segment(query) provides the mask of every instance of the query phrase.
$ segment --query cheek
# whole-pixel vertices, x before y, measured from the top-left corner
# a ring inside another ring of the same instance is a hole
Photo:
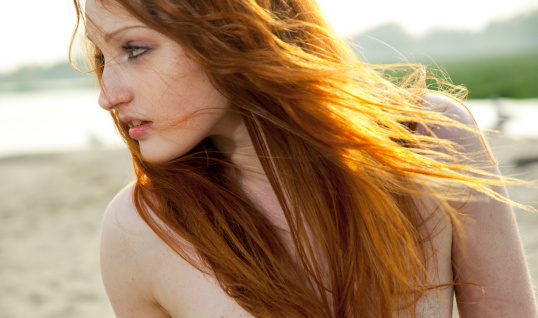
[[[215,123],[216,119],[222,116],[223,110],[229,108],[229,102],[213,85],[201,67],[188,58],[180,51],[176,51],[163,60],[153,70],[152,74],[147,74],[143,80],[143,85],[136,85],[145,92],[141,97],[150,105],[151,111],[156,117],[161,119],[162,129],[174,128],[170,126],[202,130]]]
[[[156,103],[162,102],[161,105],[166,105],[167,112],[171,112],[171,116],[177,115],[181,116],[188,115],[194,115],[199,113],[200,115],[209,114],[213,115],[218,112],[228,108],[229,102],[210,82],[204,74],[198,74],[176,79],[173,85],[164,85],[165,89],[160,96],[155,96]]]
[[[210,81],[202,67],[197,64],[189,58],[180,50],[175,53],[176,59],[171,63],[164,63],[160,65],[160,71],[156,72],[161,75],[158,81],[162,83],[165,91],[171,92],[180,98],[200,106],[207,104],[211,107],[221,107],[223,104],[223,98]]]

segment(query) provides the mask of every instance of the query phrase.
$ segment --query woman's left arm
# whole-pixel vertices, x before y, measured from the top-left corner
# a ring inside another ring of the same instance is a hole
[[[463,232],[463,239],[454,233],[452,249],[452,259],[455,282],[464,284],[454,286],[460,318],[500,317],[538,317],[531,281],[525,260],[523,249],[513,211],[510,205],[495,200],[475,191],[471,200],[462,207],[459,214]],[[464,147],[465,153],[470,154],[479,162],[482,170],[499,175],[497,164],[493,158],[482,135],[473,133],[463,129],[441,128],[434,132],[438,137],[451,140]],[[437,107],[444,107],[443,112],[450,117],[468,126],[478,129],[473,117],[467,108],[460,103],[442,95],[429,95],[426,100]],[[492,189],[504,196],[508,196],[506,189],[503,185]]]

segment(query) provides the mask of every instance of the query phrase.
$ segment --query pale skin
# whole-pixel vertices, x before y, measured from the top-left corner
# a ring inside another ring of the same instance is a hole
[[[201,68],[186,56],[180,46],[116,8],[104,9],[96,0],[87,0],[88,37],[102,50],[107,61],[103,76],[103,88],[98,102],[106,110],[116,109],[124,121],[131,125],[138,120],[148,124],[141,135],[135,135],[140,144],[142,154],[147,160],[156,162],[168,160],[184,154],[204,138],[209,137],[238,166],[240,183],[249,197],[275,225],[285,229],[286,225],[281,208],[259,162],[241,119],[230,107],[228,102],[210,83]],[[116,196],[107,209],[103,221],[101,252],[101,267],[104,284],[117,317],[252,317],[223,292],[212,275],[202,273],[173,252],[148,226],[139,216],[132,202],[132,184]],[[458,280],[474,282],[484,287],[484,295],[476,288],[464,285],[455,287],[460,317],[537,317],[537,311],[519,237],[512,210],[509,206],[492,200],[467,203],[461,212],[467,216],[463,222],[463,229],[466,236],[466,255],[462,254],[462,242],[453,236],[449,221],[437,218],[427,224],[436,234],[432,241],[435,252],[436,265],[430,264],[429,269],[437,284],[453,282],[453,271],[458,271]],[[454,287],[434,290],[418,304],[418,317],[452,317]],[[487,149],[481,137],[462,130],[441,129],[436,132],[439,137],[463,144],[469,153],[480,153],[489,163],[488,170],[498,173],[495,163],[489,158]],[[428,99],[449,115],[467,125],[475,125],[469,112],[460,104],[440,95],[432,95]]]

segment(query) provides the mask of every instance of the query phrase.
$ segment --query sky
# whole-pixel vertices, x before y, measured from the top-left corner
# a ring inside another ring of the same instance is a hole
[[[338,33],[345,35],[363,31],[390,22],[396,22],[413,34],[420,35],[433,28],[477,30],[487,25],[489,21],[509,18],[522,13],[538,9],[538,0],[508,0],[495,1],[473,0],[453,0],[449,1],[413,0],[398,1],[376,0],[317,0]],[[75,22],[75,12],[71,0],[16,0],[4,1],[0,5],[0,73],[10,72],[23,65],[48,65],[67,60],[67,55],[70,38]]]

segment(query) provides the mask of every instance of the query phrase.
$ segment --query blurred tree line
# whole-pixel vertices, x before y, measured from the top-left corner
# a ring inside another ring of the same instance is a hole
[[[395,24],[388,24],[352,37],[348,39],[356,53],[366,62],[376,64],[403,63],[419,63],[427,66],[431,74],[444,74],[453,84],[466,86],[469,91],[469,98],[480,99],[492,97],[501,97],[521,99],[526,98],[538,98],[538,10],[508,20],[493,22],[480,32],[434,30],[421,37],[412,37],[401,27]]]
[[[433,74],[445,73],[454,84],[467,86],[470,98],[480,99],[492,97],[521,98],[538,98],[538,10],[504,21],[493,22],[480,32],[434,30],[421,37],[412,37],[401,27],[395,24],[388,24],[351,37],[347,39],[358,56],[365,62],[376,64],[403,63],[418,63],[426,65]],[[49,67],[25,67],[8,74],[0,74],[0,92],[72,87],[77,86],[96,86],[87,74],[76,73],[66,61]]]

